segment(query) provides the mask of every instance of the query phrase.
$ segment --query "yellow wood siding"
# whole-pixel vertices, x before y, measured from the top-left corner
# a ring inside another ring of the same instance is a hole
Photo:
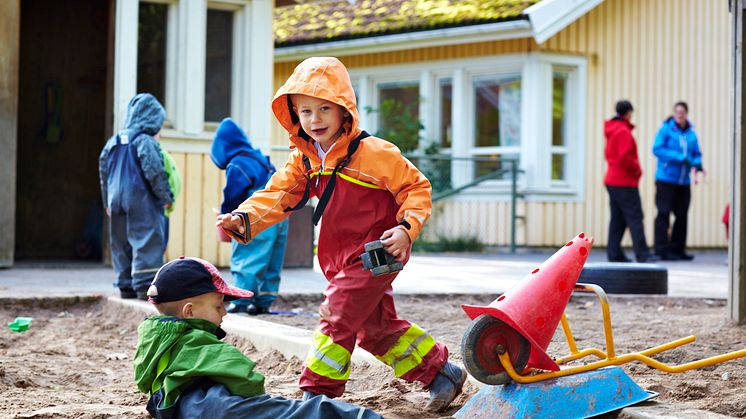
[[[720,0],[607,0],[540,46],[528,39],[490,42],[340,57],[349,68],[367,67],[537,51],[582,55],[587,58],[585,195],[583,202],[531,202],[519,204],[518,213],[527,216],[525,225],[519,222],[518,243],[533,246],[559,246],[582,230],[592,234],[600,245],[605,245],[609,219],[608,198],[602,182],[605,171],[603,121],[612,116],[614,104],[618,99],[628,98],[635,105],[634,124],[643,173],[640,189],[642,196],[648,244],[652,244],[655,194],[654,177],[656,160],[651,151],[654,137],[664,118],[670,115],[672,104],[679,100],[688,101],[690,118],[699,137],[707,176],[705,183],[692,187],[692,202],[689,212],[688,245],[692,247],[721,247],[726,245],[720,219],[727,200],[729,121],[730,20],[726,3]],[[510,237],[509,227],[510,207],[506,202],[450,201],[431,220],[428,234],[475,235],[488,244],[508,244]],[[275,88],[279,87],[298,62],[284,62],[275,64]],[[273,129],[273,145],[287,145],[287,135],[276,123]],[[274,153],[275,162],[285,153]]]
[[[195,153],[171,152],[175,162],[183,177],[183,186],[181,194],[177,199],[170,221],[170,237],[166,253],[167,261],[182,255],[201,257],[220,266],[229,266],[230,262],[231,247],[230,243],[218,243],[216,235],[214,207],[219,209],[222,199],[222,190],[225,184],[225,177],[223,172],[216,168],[210,159],[209,154]]]

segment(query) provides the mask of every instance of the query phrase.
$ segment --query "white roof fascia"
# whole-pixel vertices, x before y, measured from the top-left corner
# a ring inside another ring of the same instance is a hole
[[[528,15],[533,31],[532,35],[538,44],[542,44],[547,40],[591,10],[604,1],[602,0],[543,0],[523,10],[523,14]]]
[[[364,38],[275,48],[275,62],[284,62],[307,58],[309,56],[321,54],[328,56],[338,56],[362,54],[448,45],[532,37],[534,32],[530,22],[526,20],[511,21],[459,27],[438,29],[390,35],[374,36]]]

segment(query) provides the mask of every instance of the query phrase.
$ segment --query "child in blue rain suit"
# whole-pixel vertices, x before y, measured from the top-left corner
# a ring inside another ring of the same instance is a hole
[[[112,260],[117,278],[115,285],[120,289],[121,298],[147,298],[147,290],[157,271],[163,263],[164,233],[162,221],[164,208],[170,207],[173,199],[161,154],[160,145],[154,137],[161,129],[165,118],[165,111],[154,96],[146,93],[134,96],[129,103],[123,129],[108,140],[99,157],[99,171],[103,201],[109,220]]]
[[[277,298],[280,280],[280,274],[283,263],[289,222],[286,220],[267,229],[246,245],[232,241],[231,270],[236,282],[236,287],[254,292],[254,297],[250,299],[241,299],[234,301],[227,311],[231,313],[267,314],[273,301]],[[268,157],[263,155],[260,150],[253,148],[249,139],[240,127],[230,118],[225,118],[218,127],[211,149],[211,158],[218,168],[226,171],[226,185],[223,192],[224,198],[221,208],[221,214],[229,213],[234,210],[257,190],[263,189],[267,181],[276,171]]]

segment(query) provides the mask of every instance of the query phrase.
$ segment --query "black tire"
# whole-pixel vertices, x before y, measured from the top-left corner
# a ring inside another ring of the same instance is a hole
[[[645,263],[630,263],[603,262],[599,263],[587,263],[584,267],[578,280],[579,283],[589,283],[601,286],[607,294],[667,294],[668,284],[667,270],[665,266]]]
[[[497,355],[496,346],[501,343],[506,346],[515,370],[520,373],[526,366],[530,353],[530,343],[521,335],[512,328],[500,320],[488,314],[482,314],[470,322],[462,338],[461,348],[464,365],[469,373],[480,382],[490,385],[500,385],[509,383],[511,379],[502,366]]]

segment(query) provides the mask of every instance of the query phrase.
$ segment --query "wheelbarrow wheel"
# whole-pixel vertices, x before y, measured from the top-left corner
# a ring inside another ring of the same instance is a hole
[[[469,373],[476,379],[483,383],[490,385],[500,385],[509,383],[511,379],[502,366],[498,357],[499,344],[508,351],[512,365],[519,374],[526,366],[530,353],[530,344],[525,338],[512,328],[502,321],[488,314],[482,314],[471,321],[462,337],[461,348],[464,365]]]

